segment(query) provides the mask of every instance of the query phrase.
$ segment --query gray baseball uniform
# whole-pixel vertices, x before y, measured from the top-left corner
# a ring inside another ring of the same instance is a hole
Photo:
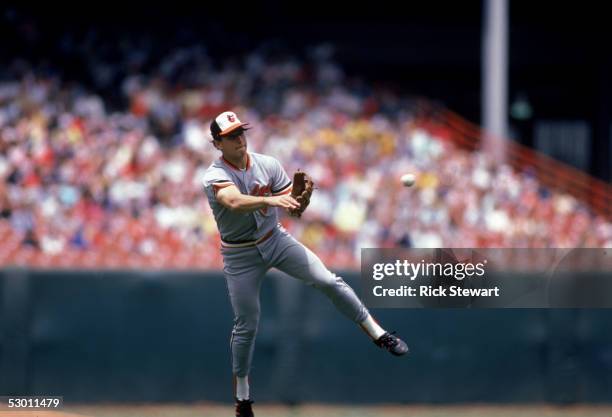
[[[320,290],[327,295],[339,310],[356,323],[361,323],[368,316],[368,311],[350,287],[341,278],[330,272],[315,254],[296,240],[279,224],[276,207],[269,207],[249,213],[241,213],[229,210],[216,200],[217,190],[234,184],[243,194],[265,196],[287,194],[291,192],[291,181],[279,162],[274,157],[248,152],[247,168],[242,171],[221,157],[208,168],[203,177],[204,187],[222,238],[221,250],[224,262],[224,273],[234,314],[234,324],[231,341],[233,373],[240,378],[249,374],[260,313],[259,292],[264,275],[272,266]]]

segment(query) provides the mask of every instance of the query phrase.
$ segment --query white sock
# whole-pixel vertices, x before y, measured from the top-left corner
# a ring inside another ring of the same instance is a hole
[[[236,396],[238,400],[245,400],[250,398],[248,376],[244,376],[246,377],[236,377]]]
[[[379,338],[386,332],[374,319],[369,313],[367,317],[363,322],[359,323],[363,329],[375,340]]]

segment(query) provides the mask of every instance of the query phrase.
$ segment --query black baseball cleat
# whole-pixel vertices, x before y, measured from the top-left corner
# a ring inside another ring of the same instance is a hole
[[[387,349],[390,353],[396,356],[401,356],[408,353],[409,349],[406,343],[399,338],[400,337],[394,336],[395,332],[385,332],[381,337],[374,341],[374,342],[378,347]]]
[[[254,413],[253,413],[251,405],[253,404],[253,401],[249,399],[244,400],[240,400],[236,399],[235,410],[236,414],[234,415],[237,417],[254,417]]]

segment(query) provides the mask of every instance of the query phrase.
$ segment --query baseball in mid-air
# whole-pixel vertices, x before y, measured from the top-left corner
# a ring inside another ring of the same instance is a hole
[[[409,174],[405,174],[401,177],[401,181],[404,186],[408,187],[412,186],[415,182],[416,178],[414,174],[408,173]]]

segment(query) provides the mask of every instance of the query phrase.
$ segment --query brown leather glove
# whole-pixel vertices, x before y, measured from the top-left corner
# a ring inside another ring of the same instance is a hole
[[[311,178],[304,172],[299,170],[294,173],[293,182],[293,186],[291,194],[300,204],[300,208],[288,210],[290,215],[299,218],[310,203],[310,198],[314,189],[314,183]]]

